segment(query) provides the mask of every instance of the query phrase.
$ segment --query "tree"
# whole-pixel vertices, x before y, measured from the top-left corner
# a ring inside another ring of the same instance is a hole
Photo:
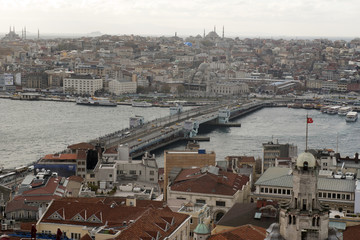
[[[168,84],[164,84],[161,88],[161,92],[164,93],[170,93],[171,88],[170,87]]]
[[[177,88],[177,93],[181,95],[182,94],[184,94],[186,90],[184,86],[183,85],[179,85]]]

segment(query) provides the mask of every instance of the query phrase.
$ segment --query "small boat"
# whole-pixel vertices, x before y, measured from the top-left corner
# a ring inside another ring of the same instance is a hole
[[[349,112],[346,114],[346,116],[345,120],[348,122],[354,122],[356,121],[358,117],[358,113],[356,112],[351,112],[353,111]]]
[[[333,114],[331,115],[336,114],[337,114],[339,109],[342,107],[340,106],[333,106],[331,107],[327,110],[328,115],[329,114]]]
[[[80,105],[95,106],[101,106],[112,107],[116,107],[117,105],[117,103],[109,100],[110,99],[104,98],[97,98],[93,97],[85,98],[78,97],[76,101],[76,104]]]
[[[303,106],[304,109],[313,109],[314,107],[315,106],[311,103],[304,103]]]
[[[339,108],[338,113],[338,115],[345,116],[346,116],[348,112],[352,111],[352,108],[347,106],[346,106]]]
[[[329,106],[323,106],[320,108],[320,112],[325,113],[327,113],[327,110],[331,107]]]
[[[151,107],[152,105],[151,103],[147,102],[144,101],[140,102],[133,101],[132,104],[133,107]]]

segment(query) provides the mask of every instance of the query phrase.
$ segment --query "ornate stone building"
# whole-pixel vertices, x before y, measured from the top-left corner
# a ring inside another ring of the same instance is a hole
[[[337,236],[337,232],[333,229],[329,229],[329,207],[321,204],[318,199],[317,178],[317,170],[316,160],[312,154],[307,152],[304,152],[298,156],[296,163],[293,169],[293,189],[290,202],[281,205],[279,220],[279,224],[272,224],[268,230],[268,235],[266,240],[275,239],[308,240],[317,239],[321,240],[330,239],[339,239]]]

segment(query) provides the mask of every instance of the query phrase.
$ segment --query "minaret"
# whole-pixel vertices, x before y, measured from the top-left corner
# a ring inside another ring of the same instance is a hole
[[[214,31],[216,34],[216,26],[214,24]]]
[[[38,41],[40,39],[40,35],[39,30],[38,28]]]
[[[24,35],[26,41],[26,25],[24,29]]]
[[[328,239],[329,223],[329,208],[321,205],[318,199],[317,176],[317,165],[315,157],[310,152],[304,152],[298,156],[296,163],[293,169],[293,188],[291,201],[287,204],[281,206],[280,215],[279,217],[280,231],[281,236],[285,239],[297,240],[308,239],[316,239],[323,240]]]
[[[205,30],[204,28],[203,37],[204,39],[205,37]]]
[[[222,37],[224,40],[224,27],[223,25]]]

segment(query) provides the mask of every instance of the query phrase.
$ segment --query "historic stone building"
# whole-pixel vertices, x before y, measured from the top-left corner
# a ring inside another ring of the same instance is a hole
[[[324,240],[327,239],[336,239],[337,232],[333,229],[329,227],[329,207],[321,204],[318,199],[317,178],[317,167],[315,158],[311,153],[305,152],[298,156],[296,163],[293,169],[293,189],[290,202],[281,205],[279,220],[279,224],[272,224],[268,230],[268,235],[266,240],[273,239],[309,240],[314,239]]]

